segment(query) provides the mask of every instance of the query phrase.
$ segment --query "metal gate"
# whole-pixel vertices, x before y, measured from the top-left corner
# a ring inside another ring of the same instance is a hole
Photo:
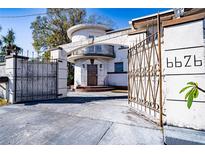
[[[14,101],[17,102],[30,101],[39,100],[52,99],[57,98],[58,94],[57,85],[58,69],[58,64],[57,60],[41,60],[37,58],[31,58],[20,56],[16,56],[15,60],[14,83]]]
[[[160,22],[158,16],[158,32],[154,33],[140,41],[137,41],[136,44],[129,48],[128,53],[128,89],[128,96],[129,104],[139,113],[145,115],[149,119],[161,125],[162,127],[162,88],[161,55],[161,44]]]

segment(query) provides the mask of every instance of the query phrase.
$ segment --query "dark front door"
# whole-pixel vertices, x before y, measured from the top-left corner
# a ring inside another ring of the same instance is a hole
[[[90,86],[97,86],[97,65],[88,64],[87,67],[87,85]]]

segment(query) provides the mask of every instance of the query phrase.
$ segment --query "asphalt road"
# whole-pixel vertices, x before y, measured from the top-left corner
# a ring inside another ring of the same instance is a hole
[[[145,120],[130,109],[127,103],[127,94],[106,92],[94,93],[77,93],[69,92],[68,97],[63,99],[46,101],[28,102],[20,104],[16,104],[0,107],[0,144],[54,144],[67,145],[71,144],[78,145],[117,144],[135,145],[136,144],[163,144],[163,136],[159,127],[152,123]]]

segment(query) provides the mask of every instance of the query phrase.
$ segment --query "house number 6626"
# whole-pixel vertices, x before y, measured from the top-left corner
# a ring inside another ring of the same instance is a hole
[[[182,60],[180,60],[176,57],[174,57],[174,61],[170,61],[168,57],[166,60],[167,68],[180,67],[193,67],[191,66],[197,67],[202,66],[202,60],[197,59],[196,56],[197,55],[185,55]]]

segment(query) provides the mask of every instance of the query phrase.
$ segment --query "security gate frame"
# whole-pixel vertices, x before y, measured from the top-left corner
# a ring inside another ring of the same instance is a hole
[[[138,113],[143,114],[147,118],[157,123],[162,127],[163,125],[163,120],[162,91],[162,68],[161,45],[161,28],[160,17],[161,16],[157,15],[157,32],[152,34],[145,39],[136,41],[136,44],[129,48],[128,53],[128,102]]]

